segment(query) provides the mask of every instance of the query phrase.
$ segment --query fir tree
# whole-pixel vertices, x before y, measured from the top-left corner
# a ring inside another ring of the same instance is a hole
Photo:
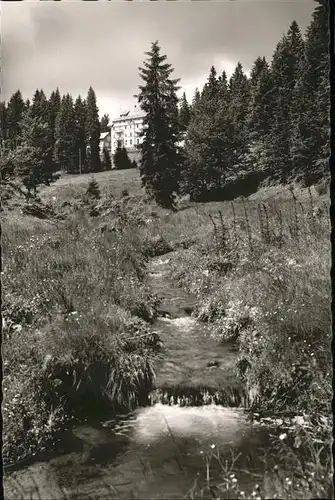
[[[272,70],[276,86],[279,88],[285,89],[285,91],[292,91],[295,87],[301,67],[304,51],[304,44],[300,29],[296,21],[293,21],[287,33],[278,44],[272,60]],[[287,97],[292,100],[293,95],[288,92]]]
[[[194,94],[192,101],[191,110],[191,114],[196,108],[198,104],[199,106],[201,95],[201,94],[198,88],[196,88]]]
[[[92,176],[91,180],[86,191],[86,195],[90,198],[96,199],[100,199],[101,195],[99,185],[95,178]]]
[[[248,156],[247,156],[249,145],[249,132],[247,119],[249,114],[251,95],[250,83],[247,77],[243,72],[243,68],[240,62],[239,62],[229,82],[229,110],[230,120],[234,128],[234,143],[233,148],[236,158],[234,167],[235,169],[240,168],[244,170],[248,170],[247,160]]]
[[[105,146],[103,149],[103,165],[105,170],[110,170],[111,168],[111,159],[109,151]]]
[[[217,80],[215,70],[212,66],[208,80],[192,115],[185,142],[185,150],[187,158],[187,162],[184,183],[184,192],[188,192],[193,200],[205,201],[218,196],[231,172],[236,161],[234,143],[234,130],[229,111],[229,102],[226,77],[225,73]]]
[[[257,87],[259,80],[263,70],[267,65],[267,63],[265,57],[258,57],[255,61],[251,70],[250,75],[250,80],[251,88],[254,89]]]
[[[272,134],[273,158],[276,158],[276,168],[274,174],[276,179],[282,182],[286,182],[291,175],[292,166],[291,147],[292,138],[291,133],[292,128],[297,115],[295,97],[295,90],[301,69],[301,64],[303,56],[304,45],[301,33],[297,23],[293,21],[287,33],[278,44],[274,54],[271,67],[274,87],[274,110],[275,120],[273,121]],[[274,147],[277,143],[279,148]]]
[[[108,114],[104,114],[101,119],[100,122],[100,131],[102,132],[106,132],[108,131],[108,127],[110,119],[109,115]]]
[[[44,92],[42,89],[40,90],[37,89],[34,94],[30,108],[31,115],[29,115],[33,118],[37,117],[42,119],[43,121],[47,122],[48,120],[48,101]]]
[[[48,160],[50,155],[50,145],[48,139],[48,124],[40,117],[34,116],[29,109],[23,115],[20,125],[21,130],[20,143],[16,148],[6,153],[2,159],[2,166],[8,178],[8,175],[21,181],[27,190],[27,196],[35,195],[39,184],[48,184],[55,179]]]
[[[50,162],[51,167],[55,172],[57,169],[57,165],[54,160],[54,156],[55,138],[55,128],[56,118],[58,113],[60,109],[60,96],[58,88],[52,92],[45,108],[43,115],[43,119],[47,121],[48,127],[48,134],[50,150],[49,155],[48,161]],[[35,108],[35,113],[37,111]]]
[[[275,167],[273,155],[272,138],[272,130],[275,113],[275,92],[273,78],[269,65],[267,62],[263,68],[258,80],[258,82],[252,93],[251,110],[248,122],[249,136],[249,162],[260,171],[267,172],[268,176],[273,171]]]
[[[79,95],[76,99],[74,106],[75,122],[75,129],[76,145],[75,147],[77,156],[78,164],[78,168],[79,172],[83,172],[85,170],[86,162],[86,132],[85,128],[86,124],[86,103]]]
[[[76,124],[72,97],[68,94],[62,98],[59,114],[57,114],[55,126],[55,139],[54,158],[61,168],[67,172],[71,172],[73,173],[78,171],[78,153],[76,149]]]
[[[86,102],[86,128],[85,126],[86,133],[87,155],[86,159],[87,167],[89,172],[97,172],[101,169],[100,152],[100,125],[99,116],[95,92],[91,86],[88,91]]]
[[[185,92],[184,92],[182,96],[180,108],[179,113],[179,119],[180,127],[182,131],[186,131],[190,121],[190,108],[188,103],[187,100]]]
[[[144,82],[137,97],[141,108],[146,114],[144,121],[143,141],[139,148],[141,152],[140,172],[142,184],[150,195],[154,196],[158,204],[167,208],[174,208],[175,195],[178,191],[181,164],[177,146],[180,136],[178,113],[178,99],[176,93],[179,89],[177,85],[179,80],[170,78],[173,71],[171,64],[166,62],[166,55],[161,55],[159,46],[157,41],[152,43],[151,50],[145,54],[149,57],[144,63],[144,67],[140,68],[140,76]]]
[[[114,155],[113,160],[113,161],[115,168],[119,170],[133,168],[132,163],[128,155],[126,148],[121,146],[121,144],[118,144],[118,146]]]
[[[233,74],[230,79],[229,84],[229,95],[231,111],[235,118],[237,128],[241,129],[245,127],[248,111],[250,99],[250,85],[247,76],[243,72],[243,67],[239,62]]]
[[[18,89],[11,97],[8,103],[7,108],[7,115],[6,113],[8,132],[8,144],[11,149],[14,149],[20,142],[20,138],[21,130],[20,123],[22,119],[25,108],[24,102],[20,91]]]
[[[7,111],[5,102],[0,102],[0,147],[2,150],[5,146],[5,142],[7,138]]]
[[[293,137],[292,156],[295,176],[300,178],[307,185],[317,182],[325,176],[329,177],[329,156],[330,152],[329,139],[330,119],[329,121],[330,100],[329,77],[329,57],[328,53],[329,35],[328,21],[329,13],[327,0],[317,0],[317,6],[313,14],[312,20],[306,31],[304,54],[299,80],[296,87],[295,97],[297,105],[296,117]]]
[[[48,103],[48,122],[51,133],[52,148],[54,148],[55,142],[55,128],[56,118],[58,113],[60,109],[61,101],[59,90],[57,87],[56,91],[53,91],[50,96]]]
[[[218,82],[218,95],[220,100],[225,100],[227,103],[229,99],[228,90],[228,82],[227,75],[225,71],[224,70],[220,76],[219,75]]]
[[[41,175],[43,172],[43,160],[41,157],[39,149],[28,145],[21,141],[21,143],[14,149],[5,151],[0,157],[1,181],[5,184],[14,180],[22,183],[26,190],[26,197],[29,198],[36,196],[38,185],[44,181]]]

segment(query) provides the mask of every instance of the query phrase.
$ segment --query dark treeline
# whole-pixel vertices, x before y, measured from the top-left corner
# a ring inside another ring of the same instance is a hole
[[[100,159],[99,143],[101,124],[99,120],[95,91],[90,87],[85,100],[80,95],[75,99],[68,93],[61,97],[58,88],[47,98],[43,90],[36,90],[31,101],[24,101],[20,91],[16,91],[7,102],[0,102],[1,123],[0,128],[1,152],[1,172],[3,181],[14,178],[20,178],[28,191],[33,191],[38,184],[51,181],[55,173],[60,170],[70,173],[90,172],[94,173],[104,169],[108,164]],[[106,129],[108,118],[105,114],[102,120],[102,129]]]
[[[329,175],[329,98],[328,39],[328,9],[326,0],[319,0],[312,19],[304,38],[295,20],[277,45],[271,62],[266,61],[264,57],[258,57],[254,63],[249,78],[245,75],[239,62],[229,81],[225,72],[218,76],[215,67],[211,68],[208,80],[201,92],[196,90],[193,101],[189,106],[184,95],[179,110],[181,129],[186,131],[185,149],[186,160],[181,181],[183,191],[190,194],[194,200],[206,200],[246,193],[254,188],[262,180],[267,178],[272,182],[288,183],[294,180],[306,185],[314,184]]]
[[[317,0],[311,23],[303,36],[297,23],[293,20],[287,32],[278,43],[270,63],[263,57],[257,57],[248,77],[244,72],[240,62],[229,80],[224,72],[218,76],[215,66],[211,67],[208,79],[202,90],[196,89],[192,102],[188,103],[184,93],[179,103],[176,120],[176,96],[178,80],[171,77],[173,69],[161,53],[157,42],[153,43],[140,71],[140,76],[144,82],[137,97],[142,110],[146,112],[145,127],[142,135],[140,171],[143,186],[161,205],[173,208],[176,194],[188,194],[193,201],[206,201],[232,198],[242,195],[246,196],[257,190],[262,181],[272,184],[298,182],[306,187],[329,177],[329,111],[330,107],[328,65],[328,8],[326,0]]]
[[[161,53],[158,42],[153,43],[139,74],[143,81],[137,99],[145,114],[142,144],[138,146],[141,157],[139,166],[143,186],[162,206],[173,207],[176,194],[190,194],[191,200],[202,201],[246,195],[257,189],[261,181],[280,183],[299,182],[306,186],[316,183],[329,176],[329,119],[328,6],[326,0],[316,0],[316,8],[304,37],[294,20],[287,32],[278,43],[271,61],[259,56],[255,61],[248,77],[239,62],[230,80],[224,72],[220,76],[212,65],[207,82],[201,90],[196,89],[192,102],[188,104],[185,93],[178,104],[177,92],[179,80],[171,77],[173,69]],[[30,193],[41,183],[50,183],[55,172],[61,170],[71,173],[94,172],[111,168],[111,160],[106,149],[101,160],[99,152],[100,131],[108,130],[108,115],[104,115],[99,123],[95,91],[90,87],[85,100],[79,95],[75,101],[69,93],[61,97],[57,88],[48,99],[42,90],[36,90],[31,102],[23,100],[20,90],[13,94],[8,103],[0,103],[1,181],[19,178]],[[131,163],[125,151],[117,150],[115,162],[118,168],[130,168]]]

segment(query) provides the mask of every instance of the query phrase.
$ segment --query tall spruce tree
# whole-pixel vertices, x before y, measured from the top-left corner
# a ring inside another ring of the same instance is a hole
[[[278,181],[287,182],[292,175],[292,161],[291,152],[292,136],[291,131],[297,115],[295,92],[296,87],[301,68],[301,64],[303,56],[304,45],[301,33],[297,22],[293,21],[288,31],[278,44],[274,54],[271,67],[274,85],[274,113],[275,117],[272,128],[272,154],[276,162],[276,166],[274,174]]]
[[[52,150],[53,153],[56,139],[55,138],[55,127],[57,114],[58,114],[60,109],[61,101],[59,90],[57,87],[56,91],[52,91],[52,92],[49,98],[48,105],[48,123],[50,131],[50,138]]]
[[[86,170],[86,114],[87,116],[86,107],[86,102],[79,95],[76,99],[74,106],[75,122],[75,127],[76,145],[75,147],[77,155],[78,163],[78,169],[80,173]]]
[[[87,168],[88,172],[97,172],[101,169],[100,150],[100,128],[99,113],[97,105],[96,96],[94,91],[91,86],[88,91],[86,102],[86,124],[85,128],[86,132],[86,142],[87,146],[86,159]]]
[[[267,61],[266,61],[265,57],[257,57],[257,58],[254,63],[250,73],[250,82],[252,90],[256,88],[263,70],[267,65]]]
[[[181,131],[185,132],[186,131],[190,121],[190,109],[186,96],[185,91],[182,96],[181,101],[179,112],[179,119]]]
[[[20,125],[25,109],[25,107],[21,92],[18,89],[11,97],[8,103],[7,108],[7,116],[8,138],[8,144],[11,149],[14,149],[20,142],[21,129]]]
[[[6,103],[1,101],[0,104],[0,148],[3,150],[5,146],[5,142],[7,138],[7,112]]]
[[[242,65],[239,61],[229,81],[229,109],[230,119],[234,128],[234,144],[233,148],[235,153],[235,163],[234,167],[237,175],[237,169],[246,170],[248,169],[247,158],[248,160],[249,137],[248,120],[251,96],[251,92],[250,83],[246,75],[244,74]]]
[[[251,109],[248,122],[249,134],[249,161],[254,168],[267,174],[271,175],[274,168],[272,154],[272,137],[271,133],[275,114],[275,101],[273,77],[268,63],[266,62],[262,69],[261,73],[259,74],[258,81],[252,92]]]
[[[180,139],[180,132],[178,114],[178,100],[176,92],[180,89],[177,85],[179,79],[171,79],[173,69],[170,64],[166,62],[167,56],[161,54],[159,45],[157,41],[151,44],[151,50],[145,54],[149,57],[144,63],[144,67],[140,68],[140,76],[145,83],[139,86],[140,92],[137,97],[141,108],[145,113],[143,135],[143,141],[139,148],[141,155],[140,173],[143,185],[149,194],[153,196],[158,204],[167,208],[174,208],[175,195],[178,191],[180,174],[181,162],[177,144]]]
[[[62,99],[59,113],[57,114],[55,126],[55,136],[54,159],[63,171],[74,173],[78,172],[78,154],[76,148],[76,125],[73,104],[73,100],[71,94],[66,94]]]
[[[304,55],[299,80],[296,87],[295,99],[298,107],[293,136],[292,155],[295,176],[299,178],[307,185],[313,184],[325,177],[329,177],[329,164],[330,144],[329,140],[330,126],[330,118],[329,57],[328,53],[329,37],[328,19],[330,14],[327,0],[316,0],[317,5],[310,24],[306,30]]]
[[[191,108],[191,112],[193,112],[193,110],[200,102],[201,94],[198,88],[196,88],[194,94],[192,101]]]
[[[42,90],[37,89],[34,94],[30,108],[30,116],[33,118],[37,117],[41,119],[46,122],[48,121],[48,101],[44,91],[41,89]]]
[[[216,105],[218,97],[219,82],[217,76],[217,72],[214,66],[212,66],[209,73],[208,80],[205,84],[201,94],[202,102],[206,102],[207,109],[212,108],[214,114],[216,110]]]

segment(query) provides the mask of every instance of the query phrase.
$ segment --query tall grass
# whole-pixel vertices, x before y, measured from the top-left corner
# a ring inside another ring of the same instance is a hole
[[[100,222],[76,210],[64,221],[52,224],[17,215],[4,217],[2,246],[3,254],[2,284],[3,288],[3,344],[4,378],[3,382],[4,462],[14,462],[37,453],[49,445],[71,415],[79,409],[89,412],[100,402],[108,403],[112,408],[133,407],[146,401],[154,375],[153,359],[159,344],[158,336],[151,332],[149,323],[155,317],[157,298],[150,293],[144,281],[146,260],[143,239],[131,217],[122,229],[113,232],[101,231]]]
[[[198,244],[183,252],[175,262],[174,275],[181,285],[196,295],[198,300],[194,314],[201,320],[208,322],[212,332],[218,341],[235,340],[239,353],[235,371],[246,385],[252,410],[263,417],[304,416],[308,421],[308,432],[293,421],[287,433],[284,426],[277,429],[276,442],[282,453],[286,472],[290,456],[292,468],[283,483],[271,476],[267,491],[261,494],[273,496],[275,491],[280,498],[329,498],[332,466],[331,461],[331,411],[332,389],[330,258],[328,203],[313,194],[292,190],[284,197],[269,197],[266,201],[259,199],[236,201],[228,208],[228,204],[213,205],[206,227],[212,227],[211,238],[203,229],[203,237]],[[223,487],[214,493],[215,498],[232,498]],[[205,498],[198,487],[196,498]],[[315,477],[315,487],[311,488],[310,480]],[[285,489],[285,485],[291,487],[289,495]],[[252,497],[259,496],[256,490]]]

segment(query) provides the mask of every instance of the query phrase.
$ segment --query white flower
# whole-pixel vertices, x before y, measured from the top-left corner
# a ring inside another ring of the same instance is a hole
[[[287,433],[282,433],[281,435],[280,433],[279,439],[283,441],[284,440],[287,438]]]
[[[216,447],[215,444],[211,444],[210,448],[211,447],[213,449]]]

